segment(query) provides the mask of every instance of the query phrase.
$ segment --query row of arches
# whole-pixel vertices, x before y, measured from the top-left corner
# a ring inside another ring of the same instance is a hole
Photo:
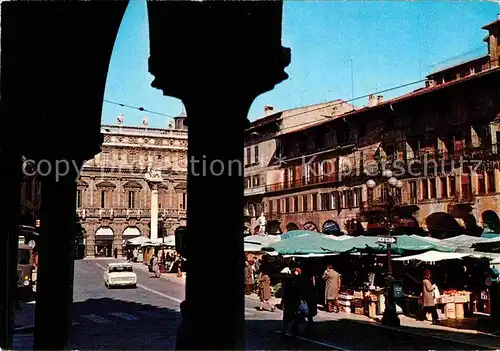
[[[483,227],[479,226],[475,217],[471,213],[462,218],[463,224],[462,226],[457,219],[448,213],[442,212],[433,213],[427,217],[423,223],[430,234],[434,237],[444,239],[444,238],[466,233],[470,235],[480,236],[485,229],[496,233],[500,233],[500,219],[497,213],[491,210],[483,211],[481,216]],[[285,227],[285,231],[297,230],[301,229],[311,231],[320,232],[324,234],[335,235],[341,234],[341,230],[339,224],[333,220],[326,220],[320,228],[313,222],[309,221],[305,223],[301,227],[294,222],[287,223]],[[363,233],[365,231],[360,222],[354,219],[346,221],[346,229],[350,235],[355,235]],[[409,218],[415,223],[415,230],[422,231],[423,229],[419,227],[417,220],[413,217]]]
[[[101,226],[96,230],[95,235],[96,238],[109,237],[113,238],[114,236],[114,231],[111,227],[107,226]],[[124,239],[126,238],[128,239],[142,235],[140,230],[138,227],[132,226],[128,226],[123,230],[122,235]]]

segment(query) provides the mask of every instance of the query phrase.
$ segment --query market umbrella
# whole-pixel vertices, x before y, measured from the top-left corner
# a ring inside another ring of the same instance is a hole
[[[324,235],[320,233],[315,231],[299,230],[290,230],[292,231],[287,231],[287,232],[280,235],[281,240],[290,239],[298,236],[302,236],[310,234],[311,235]]]
[[[264,247],[262,251],[274,251],[281,255],[327,255],[335,253],[339,253],[346,252],[352,249],[352,246],[344,244],[347,240],[335,240],[326,235],[310,232],[312,233],[302,233],[302,235],[298,235],[291,238],[270,244],[269,247]]]
[[[435,243],[417,236],[409,235],[403,235],[399,236],[395,236],[396,240],[396,243],[392,245],[392,251],[393,253],[402,255],[409,251],[426,251],[433,250],[443,252],[451,252],[455,251],[455,247],[443,244],[439,242]],[[346,245],[351,246],[357,250],[372,250],[376,252],[385,252],[387,249],[387,244],[377,243],[377,237],[372,237],[360,236],[352,239],[348,239],[343,241]]]

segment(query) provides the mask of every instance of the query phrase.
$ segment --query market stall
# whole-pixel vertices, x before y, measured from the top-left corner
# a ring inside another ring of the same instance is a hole
[[[488,300],[483,280],[477,279],[488,270],[491,254],[472,251],[467,253],[429,251],[421,254],[397,258],[392,261],[410,262],[415,261],[428,267],[432,267],[433,275],[433,282],[438,286],[438,290],[435,294],[435,299],[440,319],[463,319],[476,313],[486,310],[485,305]],[[405,300],[414,304],[419,304],[418,311],[421,307],[421,302],[420,292],[416,291],[412,292],[407,290],[405,293]],[[414,278],[419,283],[419,279]]]

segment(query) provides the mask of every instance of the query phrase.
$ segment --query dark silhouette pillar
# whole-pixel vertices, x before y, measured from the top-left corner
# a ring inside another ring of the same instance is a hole
[[[71,308],[73,296],[74,243],[77,226],[75,221],[76,205],[76,184],[77,172],[73,167],[65,176],[60,176],[54,171],[45,176],[41,178],[40,238],[39,243],[39,264],[38,273],[36,314],[35,345],[36,349],[68,349],[71,324]],[[60,159],[47,160],[44,164],[54,170]],[[81,165],[82,161],[75,160],[75,164]]]
[[[17,284],[17,257],[20,211],[20,195],[22,175],[21,168],[22,157],[15,150],[9,149],[9,145],[0,145],[0,183],[4,185],[0,187],[0,234],[0,349],[12,349],[15,308],[15,300]]]
[[[1,67],[2,101],[2,124],[0,140],[28,158],[43,162],[39,256],[39,262],[35,330],[35,349],[46,350],[68,348],[70,343],[70,329],[72,296],[74,236],[76,230],[75,213],[76,179],[77,169],[83,160],[91,158],[100,151],[102,140],[100,126],[105,83],[114,42],[128,1],[102,1],[34,2],[8,1],[2,3],[2,63]]]
[[[150,2],[148,4],[150,31],[150,49],[149,70],[155,77],[152,86],[162,90],[167,95],[179,98],[184,102],[187,112],[188,142],[188,194],[186,250],[187,270],[186,300],[189,306],[187,330],[188,349],[245,349],[244,299],[243,200],[243,150],[244,130],[248,126],[247,113],[254,99],[288,77],[283,69],[290,63],[290,51],[281,46],[282,3],[278,1],[260,2]],[[218,236],[219,248],[225,258],[218,271],[208,274],[207,263],[213,263],[213,233]],[[214,322],[214,312],[218,322]]]

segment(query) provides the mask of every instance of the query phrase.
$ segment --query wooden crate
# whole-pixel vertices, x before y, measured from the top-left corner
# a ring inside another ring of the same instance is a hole
[[[455,303],[455,296],[447,295],[442,295],[441,298],[441,302],[445,304],[450,303]]]
[[[456,318],[459,319],[463,319],[465,318],[464,313],[464,304],[462,303],[456,303],[455,306],[456,314]]]
[[[445,314],[448,319],[456,319],[456,307],[455,303],[447,303],[444,308]]]
[[[354,291],[354,299],[363,299],[363,292],[361,291]]]
[[[468,296],[466,295],[455,295],[455,303],[466,303],[468,300]]]

